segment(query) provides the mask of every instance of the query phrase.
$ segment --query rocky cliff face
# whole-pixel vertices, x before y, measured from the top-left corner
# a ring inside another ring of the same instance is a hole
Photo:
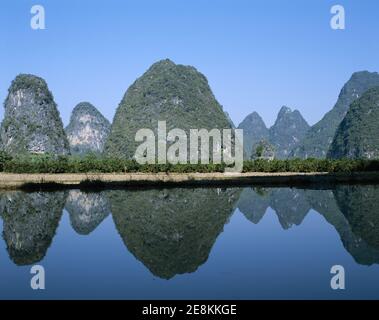
[[[325,158],[332,142],[337,129],[339,125],[345,116],[352,102],[353,102],[362,96],[362,94],[371,88],[379,86],[379,74],[375,72],[373,73],[364,71],[355,73],[352,76],[342,89],[337,102],[333,109],[324,116],[322,120],[321,120],[310,129],[301,143],[291,152],[293,157],[308,158]]]
[[[275,152],[275,158],[280,159],[286,159],[289,157],[290,153],[300,142],[304,137],[309,129],[310,128],[308,124],[304,119],[298,110],[292,111],[290,108],[283,106],[280,111],[278,115],[277,119],[274,125],[270,128],[269,133],[269,139],[270,143],[274,146]]]
[[[110,123],[93,105],[87,102],[81,102],[74,109],[71,116],[69,125],[65,129],[69,143],[71,152],[73,154],[100,153],[102,153],[104,148],[105,143],[110,131]]]
[[[341,123],[338,128],[330,149],[328,153],[328,158],[332,158],[336,159],[340,158],[361,159],[379,159],[379,87],[376,88],[370,89],[351,105],[349,110],[346,116]]]
[[[244,130],[244,147],[247,158],[250,158],[253,153],[254,153],[256,148],[261,141],[268,141],[269,137],[269,131],[266,126],[264,122],[260,116],[257,112],[254,112],[249,115],[239,124],[238,128]]]
[[[129,158],[133,157],[138,144],[135,140],[135,135],[138,130],[145,128],[157,132],[158,121],[166,121],[168,130],[175,128],[183,129],[188,134],[190,129],[199,129],[204,128],[209,130],[215,128],[223,129],[231,126],[220,105],[216,100],[209,86],[206,78],[194,68],[189,66],[177,65],[169,60],[163,60],[156,63],[128,89],[116,112],[109,137],[105,147],[105,153]]]
[[[57,107],[45,81],[38,77],[31,75],[19,75],[12,83],[7,97],[5,103],[5,113],[0,132],[2,149],[7,152],[13,155],[27,153],[49,153],[57,155],[64,155],[69,153],[69,145]]]

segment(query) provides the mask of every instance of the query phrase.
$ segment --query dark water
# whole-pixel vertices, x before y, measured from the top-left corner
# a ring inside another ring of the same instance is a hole
[[[87,193],[77,190],[54,192],[40,192],[26,193],[21,191],[1,193],[0,208],[3,240],[0,244],[0,298],[60,298],[195,299],[296,299],[379,298],[379,186],[339,186],[332,190],[294,189],[289,188],[173,189],[125,191],[105,191],[98,193]],[[46,289],[35,291],[30,287],[30,268],[36,264],[43,265],[46,273]],[[343,265],[346,275],[346,290],[332,290],[330,285],[332,265]]]

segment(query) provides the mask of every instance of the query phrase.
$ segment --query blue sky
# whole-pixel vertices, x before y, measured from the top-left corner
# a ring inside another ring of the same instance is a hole
[[[379,23],[379,1],[375,0],[261,0],[257,1],[231,0],[149,0],[2,0],[0,8],[0,100],[4,102],[10,82],[18,73],[32,73],[45,78],[54,96],[66,126],[73,108],[79,101],[90,101],[111,121],[118,105],[127,88],[153,63],[164,58],[169,58],[180,64],[193,65],[207,77],[216,97],[237,125],[249,112],[256,111],[260,113],[269,126],[274,123],[279,108],[283,105],[299,109],[310,124],[317,122],[335,103],[340,89],[355,70],[379,71],[379,43],[378,39]],[[337,31],[330,28],[330,8],[336,4],[344,5],[346,12],[346,31]],[[36,4],[44,5],[46,12],[46,30],[33,31],[30,26],[30,8]],[[0,119],[4,109],[0,108]]]

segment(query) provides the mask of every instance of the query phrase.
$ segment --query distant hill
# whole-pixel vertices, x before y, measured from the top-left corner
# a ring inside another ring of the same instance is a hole
[[[209,130],[215,128],[231,128],[229,121],[222,108],[215,98],[209,86],[206,78],[193,67],[189,66],[178,65],[169,60],[162,60],[151,66],[145,74],[135,81],[127,91],[116,112],[109,137],[105,147],[105,153],[130,158],[134,156],[138,143],[135,142],[135,135],[138,130],[144,128],[151,129],[155,132],[157,131],[158,121],[166,121],[168,130],[179,128],[185,130],[188,134],[190,128],[199,129],[204,128]]]
[[[269,131],[265,124],[263,120],[257,112],[254,112],[250,114],[239,124],[238,129],[244,129],[243,137],[244,135],[244,147],[246,155],[249,159],[255,149],[261,141],[268,141],[269,137]]]
[[[69,154],[69,145],[57,107],[53,97],[45,81],[41,78],[31,75],[23,74],[16,77],[12,83],[8,91],[8,95],[5,101],[5,112],[4,119],[1,125],[0,133],[2,149],[12,155],[18,154],[35,153],[49,153],[57,155],[64,155]]]
[[[256,112],[249,114],[241,123],[238,128],[244,130],[244,144],[245,152],[248,158],[254,157],[257,147],[263,143],[271,145],[274,150],[275,158],[282,159],[287,159],[289,156],[292,149],[296,147],[309,129],[309,126],[298,110],[292,111],[290,108],[283,106],[278,114],[275,124],[269,129],[266,126],[260,115]]]
[[[274,146],[275,150],[275,158],[280,159],[287,159],[290,155],[291,150],[295,148],[305,136],[310,127],[301,114],[298,110],[292,111],[289,107],[283,106],[280,111],[277,117],[275,124],[270,128],[269,133],[269,139],[270,143]]]
[[[72,112],[69,125],[65,129],[70,146],[71,153],[75,154],[98,153],[102,153],[104,148],[105,143],[110,131],[110,123],[93,105],[87,102],[82,102],[75,107]]]
[[[307,158],[313,157],[316,158],[325,158],[332,142],[337,129],[339,125],[345,116],[352,102],[361,97],[364,92],[373,87],[379,86],[379,74],[375,72],[373,73],[365,71],[354,73],[348,82],[344,86],[341,91],[337,102],[333,109],[326,114],[319,122],[312,126],[299,146],[294,149],[291,153],[292,157]]]
[[[363,159],[379,159],[379,87],[376,87],[367,91],[359,99],[352,103],[345,117],[338,128],[330,149],[328,153],[328,158],[332,158],[336,159],[340,158]]]

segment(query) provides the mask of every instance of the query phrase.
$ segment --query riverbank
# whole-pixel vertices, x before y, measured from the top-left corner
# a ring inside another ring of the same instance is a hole
[[[97,173],[79,174],[20,174],[0,173],[0,189],[51,188],[69,188],[136,187],[179,186],[233,186],[238,185],[287,186],[309,184],[326,185],[340,183],[361,183],[365,184],[370,183],[379,183],[379,172],[329,173],[300,173],[296,172],[272,173],[251,172],[247,173],[237,173],[233,174],[219,173],[160,173],[152,174],[148,173],[102,174]]]

